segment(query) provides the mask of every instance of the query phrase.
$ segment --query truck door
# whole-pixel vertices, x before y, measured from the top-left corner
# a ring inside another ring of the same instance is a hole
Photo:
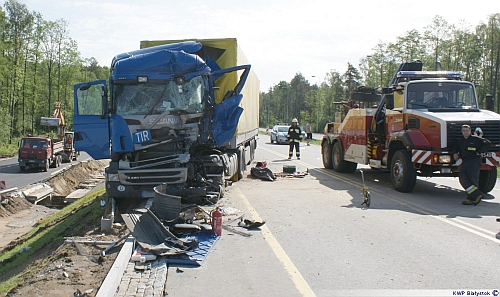
[[[93,82],[75,85],[74,90],[74,146],[76,151],[86,151],[93,159],[106,159],[110,158],[109,118],[107,110],[107,89],[105,79]]]
[[[215,85],[214,81],[218,78],[231,72],[240,70],[244,70],[235,86],[231,90],[231,86],[226,90],[222,90],[226,92],[221,102],[216,105],[214,101],[214,112],[212,126],[212,134],[215,141],[218,146],[222,146],[227,142],[232,139],[235,134],[238,125],[239,119],[243,111],[243,108],[239,106],[243,96],[241,92],[250,71],[250,65],[244,65],[223,69],[218,71],[214,71],[211,76],[211,85]],[[212,98],[215,98],[212,93]]]

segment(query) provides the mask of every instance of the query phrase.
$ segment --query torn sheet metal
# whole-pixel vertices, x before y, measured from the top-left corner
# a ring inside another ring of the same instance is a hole
[[[167,229],[155,215],[149,210],[144,210],[144,212],[138,213],[122,214],[122,217],[134,237],[142,248],[159,256],[167,256],[186,253],[187,251],[195,248],[198,246],[198,242],[193,240],[193,241],[186,242],[179,239]]]

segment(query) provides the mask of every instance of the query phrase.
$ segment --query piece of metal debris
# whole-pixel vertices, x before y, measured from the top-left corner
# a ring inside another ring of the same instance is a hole
[[[248,229],[255,229],[259,228],[265,224],[265,221],[258,222],[253,220],[246,219],[244,220],[238,224],[241,227]]]
[[[245,231],[239,230],[231,226],[222,224],[222,228],[226,230],[234,233],[237,234],[247,237],[251,237],[253,235],[250,233]]]

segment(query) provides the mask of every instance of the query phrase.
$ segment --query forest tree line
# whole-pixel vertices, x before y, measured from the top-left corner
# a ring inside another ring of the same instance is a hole
[[[373,47],[373,52],[360,60],[357,66],[347,62],[347,69],[343,74],[333,70],[321,77],[305,77],[299,72],[289,81],[281,81],[260,95],[260,127],[271,126],[277,122],[289,122],[295,117],[303,124],[311,121],[314,131],[321,131],[326,123],[333,120],[335,112],[340,110],[340,106],[332,103],[348,100],[350,92],[360,85],[375,87],[386,86],[401,62],[419,60],[423,61],[425,70],[434,70],[438,60],[444,70],[462,71],[464,79],[476,82],[480,107],[484,108],[486,93],[494,94],[496,113],[500,110],[499,70],[500,66],[500,14],[491,14],[485,22],[477,25],[472,29],[462,25],[450,24],[437,15],[430,24],[421,30],[413,29],[389,44],[381,42]],[[5,146],[15,147],[20,137],[28,134],[41,135],[49,133],[53,128],[40,126],[40,118],[52,115],[56,102],[61,102],[68,128],[72,130],[73,104],[73,84],[109,77],[109,68],[100,66],[95,58],[83,58],[78,50],[77,42],[69,36],[68,23],[63,19],[53,21],[45,20],[39,12],[32,11],[24,4],[15,0],[7,0],[0,9],[0,51],[0,128],[0,153]]]
[[[28,134],[38,135],[52,133],[54,128],[40,126],[40,118],[52,116],[56,101],[61,103],[67,123],[71,129],[73,111],[73,85],[81,82],[107,78],[109,74],[109,68],[99,66],[95,58],[85,59],[80,55],[76,41],[69,36],[68,23],[63,19],[53,21],[45,20],[41,14],[35,11],[30,11],[26,5],[15,0],[7,0],[0,9],[0,30],[1,34],[0,47],[0,113],[0,148],[17,146],[19,138]]]
[[[271,127],[278,122],[291,122],[292,118],[297,118],[302,126],[310,122],[314,131],[321,133],[326,123],[334,120],[335,112],[342,110],[342,105],[333,102],[348,101],[353,90],[360,86],[365,86],[377,88],[387,87],[400,63],[421,60],[426,71],[437,70],[438,61],[442,70],[462,71],[462,79],[475,82],[480,108],[485,108],[485,96],[490,93],[494,98],[494,111],[498,113],[500,109],[500,13],[489,15],[487,20],[471,28],[462,23],[457,25],[450,24],[440,16],[436,16],[429,25],[420,30],[414,29],[407,32],[405,36],[397,37],[394,42],[376,44],[371,53],[361,59],[357,67],[351,63],[347,63],[347,70],[342,73],[332,70],[322,78],[314,77],[305,77],[299,72],[289,81],[281,81],[260,94],[260,127]]]

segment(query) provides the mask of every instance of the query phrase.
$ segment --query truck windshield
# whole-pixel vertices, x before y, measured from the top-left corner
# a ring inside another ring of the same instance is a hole
[[[471,83],[465,82],[444,81],[440,82],[433,81],[431,82],[421,82],[409,83],[407,87],[407,108],[411,109],[448,108],[467,109],[474,108],[478,108],[473,85]]]
[[[200,113],[202,110],[202,100],[204,92],[204,85],[201,77],[196,77],[188,81],[186,81],[182,84],[177,84],[173,81],[168,81],[162,84],[156,83],[115,84],[113,90],[116,113],[120,115],[157,115],[169,111],[172,113],[183,111],[189,113]]]

